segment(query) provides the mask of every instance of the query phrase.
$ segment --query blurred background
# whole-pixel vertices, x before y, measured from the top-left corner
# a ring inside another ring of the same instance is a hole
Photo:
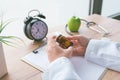
[[[7,33],[5,32],[3,32],[3,34],[7,34],[21,36],[23,35],[24,19],[28,16],[28,12],[33,9],[37,9],[43,14],[47,17],[46,18],[45,20],[49,27],[53,28],[51,27],[57,26],[62,24],[66,24],[69,18],[74,15],[80,17],[80,18],[84,18],[88,16],[89,15],[94,14],[98,14],[107,17],[118,19],[120,19],[120,0],[0,0],[0,13],[1,17],[3,14],[3,19],[5,20],[9,19],[13,19],[14,20],[6,29]],[[19,29],[19,31],[16,32],[16,29]]]

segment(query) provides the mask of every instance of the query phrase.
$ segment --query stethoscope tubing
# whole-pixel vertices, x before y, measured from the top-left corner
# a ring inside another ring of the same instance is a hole
[[[81,19],[81,21],[86,23],[87,28],[88,28],[99,33],[103,34],[104,36],[109,34],[109,32],[104,28],[100,25],[92,21],[90,21],[90,22],[84,19]],[[68,26],[66,23],[65,28],[66,33],[72,36],[75,35],[69,31],[68,30],[67,28]],[[95,29],[96,28],[92,26],[95,26],[102,30],[102,31]]]

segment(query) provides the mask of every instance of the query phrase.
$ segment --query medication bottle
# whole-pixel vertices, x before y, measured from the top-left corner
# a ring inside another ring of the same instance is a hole
[[[60,34],[57,38],[56,41],[57,42],[58,42],[61,47],[65,49],[67,49],[69,47],[73,45],[73,43],[67,39],[66,38],[66,37]]]

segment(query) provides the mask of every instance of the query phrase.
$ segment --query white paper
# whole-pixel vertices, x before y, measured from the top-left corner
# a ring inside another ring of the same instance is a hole
[[[71,62],[72,62],[76,70],[76,71],[78,74],[82,79],[83,80],[100,80],[101,76],[102,76],[106,69],[106,68],[103,67],[90,62],[86,60],[82,57],[73,57],[72,59],[71,57]],[[22,60],[36,68],[44,72],[44,70],[46,70],[49,64],[49,63],[46,52],[45,51],[45,47],[47,46],[42,46],[44,47],[39,47],[41,48],[37,49],[38,53],[36,53],[36,54],[32,52],[22,58]]]

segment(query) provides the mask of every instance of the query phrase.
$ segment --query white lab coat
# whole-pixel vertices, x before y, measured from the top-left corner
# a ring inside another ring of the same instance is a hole
[[[106,39],[98,40],[93,39],[91,40],[90,41],[86,50],[85,57],[88,60],[92,62],[108,68],[113,70],[120,71],[120,43],[109,41],[111,40]],[[78,76],[74,68],[73,67],[73,66],[69,59],[65,57],[62,57],[55,60],[55,61],[51,63],[47,71],[44,73],[43,80],[83,80],[79,77],[81,76]]]

